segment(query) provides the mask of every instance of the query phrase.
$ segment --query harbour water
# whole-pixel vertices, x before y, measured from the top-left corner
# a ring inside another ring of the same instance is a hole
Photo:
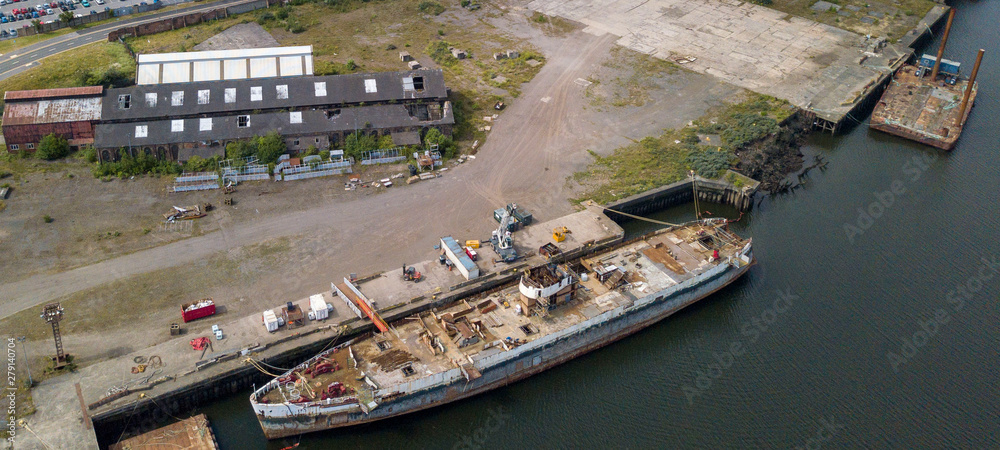
[[[1000,399],[996,387],[1000,372],[1000,247],[1000,96],[999,1],[949,1],[958,11],[945,56],[970,66],[980,46],[988,50],[979,74],[979,96],[959,143],[950,154],[858,126],[840,136],[812,135],[803,151],[822,155],[829,164],[824,171],[810,171],[803,186],[788,195],[764,198],[732,228],[754,239],[758,264],[743,279],[699,304],[629,338],[520,383],[468,400],[382,423],[266,442],[246,400],[249,391],[204,408],[223,448],[278,449],[300,442],[300,448],[410,447],[414,448],[741,447],[1000,448]],[[657,219],[676,221],[694,218],[692,206],[658,212]],[[705,204],[714,215],[738,216],[732,209]],[[645,223],[628,224],[630,233],[644,232]]]

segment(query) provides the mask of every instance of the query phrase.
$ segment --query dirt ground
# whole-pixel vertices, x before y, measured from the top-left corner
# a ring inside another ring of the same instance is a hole
[[[578,190],[566,179],[592,162],[587,150],[601,153],[688,122],[715,105],[734,97],[739,90],[705,75],[679,70],[656,77],[642,104],[592,108],[583,81],[606,68],[616,36],[598,36],[578,31],[557,32],[533,20],[522,2],[498,4],[498,12],[482,19],[532,43],[546,57],[546,64],[496,121],[473,161],[449,169],[441,178],[387,189],[344,191],[342,176],[295,182],[244,183],[235,195],[236,205],[217,210],[185,232],[158,231],[158,220],[169,207],[208,201],[219,204],[221,193],[166,194],[167,180],[151,178],[103,183],[82,172],[72,179],[60,174],[36,175],[19,184],[0,218],[0,254],[5,255],[0,287],[5,299],[0,306],[0,330],[29,335],[40,352],[50,345],[37,318],[37,304],[60,299],[67,310],[63,328],[67,347],[84,364],[125,353],[129,349],[166,340],[165,325],[177,320],[177,304],[201,297],[213,296],[231,317],[241,317],[285,301],[329,289],[329,282],[350,273],[365,274],[435,257],[433,247],[441,236],[452,235],[458,239],[485,238],[495,226],[491,210],[515,201],[545,222],[575,210],[569,201]],[[400,171],[396,166],[361,175],[370,180]],[[120,229],[121,236],[97,239],[98,234]],[[40,218],[49,213],[55,220],[47,225]]]

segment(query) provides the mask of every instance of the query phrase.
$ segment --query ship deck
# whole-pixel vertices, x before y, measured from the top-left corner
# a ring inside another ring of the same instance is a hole
[[[975,85],[963,118],[956,124],[963,95],[969,80],[961,77],[955,85],[933,80],[927,75],[920,77],[916,76],[917,67],[908,65],[901,68],[887,88],[872,114],[871,126],[876,129],[941,148],[951,148],[958,138],[976,95]]]
[[[473,363],[477,359],[512,349],[584,321],[618,307],[631,305],[639,298],[690,279],[724,261],[741,250],[746,242],[718,228],[698,224],[662,232],[580,261],[577,266],[560,266],[580,281],[564,289],[572,290],[571,299],[549,309],[524,297],[514,285],[480,298],[462,300],[440,309],[408,317],[394,323],[390,331],[354,341],[347,346],[325,356],[336,361],[342,370],[305,378],[310,387],[305,388],[299,384],[283,386],[265,393],[266,403],[281,403],[300,394],[310,401],[320,401],[322,392],[331,383],[340,382],[354,391],[349,397],[369,402],[365,377],[381,389],[404,391],[409,382],[460,367],[472,377],[478,376]],[[613,266],[620,280],[602,279],[597,272]],[[719,250],[719,260],[710,261],[714,248]],[[319,357],[310,363],[323,362]],[[544,277],[551,284],[551,277]]]

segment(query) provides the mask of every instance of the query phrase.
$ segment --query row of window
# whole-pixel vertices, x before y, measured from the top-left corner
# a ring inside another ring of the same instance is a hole
[[[199,131],[212,131],[213,127],[213,118],[199,118]],[[141,138],[148,137],[148,125],[135,125],[135,138]],[[185,128],[183,119],[171,120],[171,132],[183,132]],[[293,124],[302,124],[302,112],[297,111],[289,112],[289,122]],[[237,126],[240,128],[245,128],[250,126],[250,115],[241,115],[237,117]],[[11,149],[17,150],[15,147]],[[34,144],[28,144],[29,146]]]
[[[8,147],[9,150],[15,151],[20,150],[20,146],[17,144],[10,144]],[[35,147],[34,143],[26,143],[25,145],[26,149],[30,150],[35,149]]]
[[[410,90],[423,91],[423,76],[403,78],[404,90]],[[170,99],[171,106],[184,106],[184,91],[172,91]],[[197,90],[197,104],[201,105],[210,104],[211,90]],[[314,96],[324,98],[327,94],[327,82],[314,82]],[[250,90],[250,101],[263,101],[263,86],[252,86]],[[130,109],[132,102],[131,94],[121,94],[118,99],[119,109]],[[224,88],[224,104],[236,103],[236,88]],[[275,90],[277,99],[289,99],[288,85],[276,85]],[[377,93],[377,83],[375,79],[364,79],[365,93]],[[144,99],[147,107],[157,107],[158,93],[146,93]]]

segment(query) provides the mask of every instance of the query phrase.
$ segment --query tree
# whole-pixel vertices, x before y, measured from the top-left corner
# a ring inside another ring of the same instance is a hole
[[[74,13],[71,11],[68,10],[63,12],[59,15],[60,22],[61,21],[68,25],[72,21],[74,17]]]
[[[43,159],[52,160],[62,158],[69,154],[69,148],[67,140],[64,138],[55,134],[50,134],[43,137],[36,151],[37,156]]]
[[[257,156],[260,164],[268,164],[276,162],[279,157],[287,151],[286,143],[283,137],[276,132],[272,132],[264,136],[256,137]]]
[[[33,19],[31,22],[32,26],[35,28],[36,32],[37,32],[41,33],[42,29],[42,24],[40,20],[38,19]]]

